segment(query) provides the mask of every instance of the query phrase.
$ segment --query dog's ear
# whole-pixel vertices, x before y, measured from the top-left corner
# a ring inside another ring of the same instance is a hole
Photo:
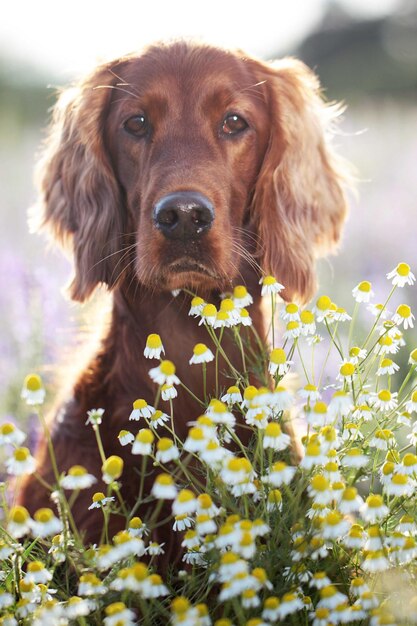
[[[34,227],[46,228],[55,238],[72,252],[74,257],[74,278],[68,289],[72,298],[81,301],[85,300],[100,282],[111,287],[118,278],[119,263],[122,247],[121,242],[124,231],[124,212],[120,191],[107,155],[103,139],[105,119],[111,96],[112,84],[116,79],[111,65],[101,67],[77,86],[62,93],[54,108],[52,121],[37,171],[37,181],[39,189],[39,201],[32,211],[31,221]]]
[[[313,296],[316,287],[315,258],[331,250],[339,240],[346,213],[346,203],[344,188],[349,178],[348,167],[334,153],[329,144],[335,119],[340,113],[340,106],[326,105],[321,97],[318,79],[304,64],[293,59],[285,59],[272,65],[257,63],[257,71],[263,81],[270,114],[270,139],[255,189],[252,211],[252,219],[259,238],[259,254],[264,271],[273,274],[286,288],[282,293],[284,299],[305,302]]]

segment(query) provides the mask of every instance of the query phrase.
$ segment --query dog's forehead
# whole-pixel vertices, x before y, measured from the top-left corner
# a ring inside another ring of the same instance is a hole
[[[139,96],[153,90],[157,92],[160,88],[166,90],[179,88],[185,94],[200,90],[203,85],[214,90],[220,86],[229,85],[231,90],[245,90],[256,84],[256,77],[252,67],[244,56],[213,47],[195,46],[184,44],[175,44],[168,46],[154,46],[141,55],[131,57],[124,65],[118,77]]]

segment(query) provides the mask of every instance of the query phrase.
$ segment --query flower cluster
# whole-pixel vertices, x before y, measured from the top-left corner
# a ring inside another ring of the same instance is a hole
[[[283,286],[272,276],[262,278],[261,293],[279,313],[273,321],[273,346],[264,354],[251,326],[250,309],[253,299],[244,286],[238,286],[216,306],[197,297],[192,298],[190,312],[207,331],[207,343],[197,343],[182,367],[201,368],[204,392],[201,415],[189,423],[184,441],[175,430],[175,400],[180,386],[187,391],[158,334],[149,335],[144,350],[145,357],[156,361],[148,372],[155,387],[155,398],[137,398],[128,417],[133,429],[119,431],[118,442],[138,458],[142,476],[153,477],[149,490],[141,479],[136,508],[128,512],[122,500],[123,459],[115,454],[103,459],[102,476],[94,476],[80,464],[57,476],[52,488],[56,509],[41,508],[32,515],[21,505],[4,506],[0,552],[4,570],[0,591],[0,623],[132,625],[168,622],[174,626],[267,626],[275,624],[334,626],[339,624],[406,625],[417,624],[417,378],[417,348],[407,349],[406,336],[415,320],[410,306],[402,302],[391,315],[386,306],[397,291],[414,284],[415,277],[407,263],[400,263],[387,277],[393,285],[385,304],[373,304],[374,288],[366,279],[353,288],[354,308],[352,315],[322,294],[309,309],[277,301]],[[91,488],[101,478],[107,493],[96,492],[88,509],[99,509],[103,516],[103,535],[99,545],[85,546],[71,519],[71,506],[82,490]],[[25,434],[13,423],[0,425],[0,444],[8,450],[5,472],[16,478],[36,471],[36,463],[25,444]],[[157,572],[166,547],[155,540],[160,510],[172,530],[172,536],[183,564],[174,571]],[[332,353],[337,363],[332,380],[323,381],[322,371],[316,372],[315,352],[326,334],[328,338],[326,361]],[[217,387],[215,397],[207,395],[206,377],[210,367],[217,373],[220,357],[229,367],[230,386]],[[39,411],[45,396],[41,379],[33,374],[25,380],[22,396]],[[101,450],[100,427],[105,419],[103,409],[93,409],[87,417],[86,428],[93,428]],[[241,355],[242,370],[230,362],[224,347],[224,337],[233,338]],[[111,536],[110,523],[113,514],[126,516],[125,529]],[[368,333],[356,326],[360,309],[373,319]],[[149,515],[142,520],[137,514],[137,508],[144,502]],[[396,600],[400,589],[406,589],[406,602]],[[293,434],[295,421],[302,441]],[[276,345],[280,323],[282,342]],[[292,376],[296,363],[301,374]]]

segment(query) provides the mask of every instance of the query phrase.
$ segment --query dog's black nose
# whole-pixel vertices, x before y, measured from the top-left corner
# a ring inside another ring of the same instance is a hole
[[[188,240],[195,239],[200,237],[209,230],[213,222],[215,214],[213,205],[206,197],[198,192],[190,191],[180,191],[174,193],[168,194],[158,201],[154,208],[153,217],[155,225],[163,234],[167,238],[187,241]]]

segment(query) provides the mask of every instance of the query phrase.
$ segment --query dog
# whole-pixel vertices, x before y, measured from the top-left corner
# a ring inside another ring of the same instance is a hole
[[[242,54],[209,46],[181,41],[153,46],[99,67],[79,84],[62,93],[55,107],[38,174],[40,197],[37,210],[39,224],[74,255],[74,277],[68,289],[73,300],[85,302],[100,284],[112,293],[112,317],[101,346],[74,384],[71,397],[53,419],[49,428],[60,473],[78,463],[99,478],[102,464],[92,428],[85,425],[88,410],[99,407],[105,409],[101,431],[106,458],[113,454],[123,457],[122,495],[127,505],[133,507],[137,499],[140,461],[118,443],[118,431],[131,428],[129,417],[134,399],[143,397],[152,405],[156,388],[148,374],[151,362],[142,355],[148,334],[157,332],[162,338],[166,356],[176,364],[178,377],[199,398],[203,393],[201,372],[187,364],[195,343],[209,343],[206,330],[189,317],[190,292],[218,305],[222,294],[238,284],[245,285],[254,298],[251,315],[257,334],[267,342],[258,282],[264,273],[273,275],[286,287],[280,295],[286,300],[308,301],[316,289],[315,259],[336,247],[346,214],[347,167],[331,148],[332,129],[341,108],[324,103],[317,77],[303,63],[290,57],[268,64]],[[93,491],[107,490],[100,482],[77,496],[72,516],[88,541],[97,541],[102,527],[102,512],[88,509]],[[201,413],[201,406],[181,388],[174,402],[177,436],[185,440],[189,422]],[[49,492],[31,475],[20,490],[19,501],[31,511],[50,504]],[[36,455],[38,472],[48,484],[55,481],[46,439],[41,439]],[[231,362],[240,365],[240,352],[225,334],[224,347]],[[215,373],[207,367],[207,391],[214,395]],[[114,515],[110,522],[111,533],[121,529],[126,522]],[[155,474],[145,479],[145,490],[150,490]],[[219,373],[222,389],[231,383]]]

